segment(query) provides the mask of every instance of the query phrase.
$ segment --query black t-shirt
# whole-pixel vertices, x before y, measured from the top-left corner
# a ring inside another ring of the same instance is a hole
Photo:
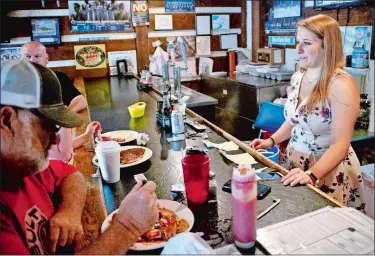
[[[76,97],[82,94],[77,90],[72,81],[67,75],[61,72],[57,71],[55,71],[55,73],[59,80],[61,85],[62,94],[62,98],[64,105],[69,106],[72,100]]]

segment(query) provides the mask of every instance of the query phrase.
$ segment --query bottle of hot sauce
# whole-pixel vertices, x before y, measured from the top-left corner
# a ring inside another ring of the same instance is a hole
[[[256,172],[250,165],[240,165],[233,169],[232,184],[232,203],[233,225],[233,234],[236,246],[246,249],[253,247],[255,245],[256,237],[257,204],[257,191]]]

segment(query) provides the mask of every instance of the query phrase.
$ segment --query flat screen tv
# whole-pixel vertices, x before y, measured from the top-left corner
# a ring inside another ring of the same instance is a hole
[[[332,0],[326,1],[328,0],[314,0],[314,9],[321,9],[319,10],[326,9],[330,9],[347,8],[356,7],[360,6],[367,5],[367,0],[337,0],[339,1]]]
[[[48,45],[56,45],[60,44],[61,40],[60,41],[59,20],[56,18],[39,18],[37,19],[31,19],[32,29],[32,40],[37,41],[43,44]]]

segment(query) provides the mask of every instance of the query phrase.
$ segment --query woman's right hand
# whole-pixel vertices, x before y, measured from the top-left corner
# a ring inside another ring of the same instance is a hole
[[[97,121],[91,121],[93,122],[89,123],[86,129],[85,135],[86,133],[88,137],[91,138],[95,134],[98,138],[98,135],[97,135],[101,130],[101,126],[99,122]]]
[[[256,139],[252,141],[249,146],[252,148],[257,149],[255,150],[262,149],[267,149],[273,146],[273,143],[271,139]]]

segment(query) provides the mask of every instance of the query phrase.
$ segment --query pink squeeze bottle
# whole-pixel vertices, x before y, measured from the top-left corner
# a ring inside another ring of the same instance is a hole
[[[233,225],[233,235],[236,245],[241,248],[247,249],[252,247],[255,245],[256,237],[257,201],[257,192],[256,171],[249,165],[240,165],[233,169],[232,184],[232,203]]]

